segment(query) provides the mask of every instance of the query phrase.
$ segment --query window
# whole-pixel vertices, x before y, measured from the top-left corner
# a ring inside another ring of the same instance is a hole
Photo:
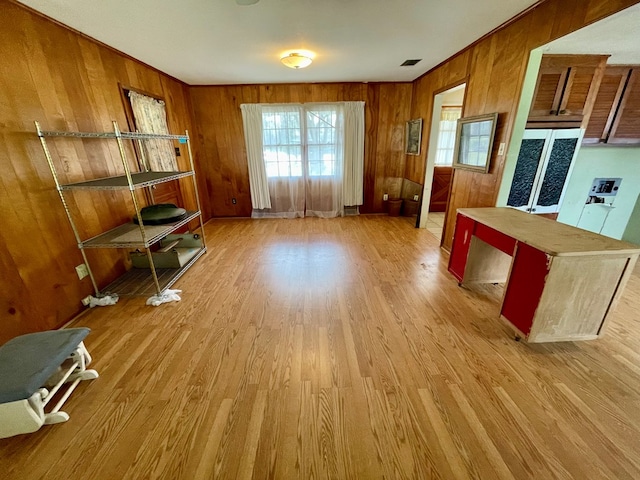
[[[241,104],[253,211],[251,217],[260,218],[270,217],[291,218],[309,216],[318,216],[327,218],[343,215],[345,206],[361,205],[363,201],[364,149],[364,101],[302,104]]]
[[[461,117],[462,107],[442,106],[441,113],[435,161],[435,165],[442,166],[451,166],[453,162],[453,158],[456,139],[456,134],[457,120]]]
[[[262,113],[263,141],[263,153],[267,177],[300,177],[304,175],[311,176],[334,176],[337,172],[337,129],[338,115],[337,108],[329,106],[311,106],[307,108],[296,106],[264,106]]]

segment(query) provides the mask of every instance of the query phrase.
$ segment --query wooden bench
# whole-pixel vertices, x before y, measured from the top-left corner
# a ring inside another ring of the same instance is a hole
[[[64,422],[69,419],[69,414],[59,410],[80,381],[98,378],[98,373],[94,370],[87,370],[86,366],[91,362],[91,357],[82,342],[91,330],[87,328],[74,328],[28,334],[16,337],[0,347],[0,438],[34,432],[44,425]],[[47,413],[43,410],[65,383],[70,383],[53,408]]]

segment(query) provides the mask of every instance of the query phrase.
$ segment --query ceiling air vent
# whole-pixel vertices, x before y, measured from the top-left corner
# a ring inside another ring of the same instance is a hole
[[[415,65],[423,59],[407,59],[409,60],[405,60],[401,65],[402,66],[413,66]]]

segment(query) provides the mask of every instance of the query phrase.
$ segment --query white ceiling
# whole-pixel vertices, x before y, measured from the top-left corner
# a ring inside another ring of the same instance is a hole
[[[552,42],[542,48],[545,53],[563,54],[611,54],[606,64],[640,64],[640,4],[635,5],[593,24]]]
[[[411,81],[536,2],[531,0],[262,0],[251,6],[240,6],[233,0],[19,0],[24,4],[191,85],[267,83],[322,82]],[[285,68],[279,61],[281,54],[292,49],[306,49],[317,53],[313,65],[303,70]],[[399,67],[405,59],[424,59],[414,67]]]

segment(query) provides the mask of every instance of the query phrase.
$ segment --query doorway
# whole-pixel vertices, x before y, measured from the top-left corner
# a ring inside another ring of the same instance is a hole
[[[451,191],[453,172],[452,168],[456,136],[457,120],[462,117],[465,93],[467,83],[460,83],[434,95],[434,99],[431,126],[428,143],[429,147],[426,160],[426,169],[424,186],[422,211],[420,213],[420,228],[425,228],[441,241],[446,215],[446,209]]]

